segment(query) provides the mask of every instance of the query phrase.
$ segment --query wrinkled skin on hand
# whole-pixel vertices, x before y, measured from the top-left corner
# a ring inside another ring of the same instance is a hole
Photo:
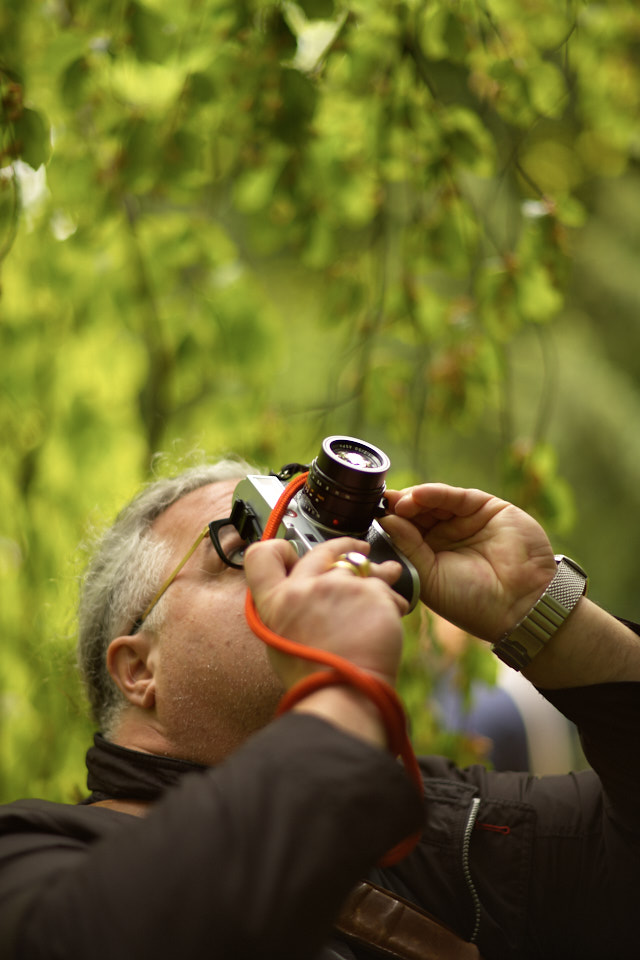
[[[388,491],[389,515],[380,522],[398,548],[417,568],[421,583],[421,600],[434,611],[477,637],[495,642],[521,620],[543,593],[557,570],[553,552],[545,531],[532,517],[512,504],[478,490],[453,487],[442,484],[424,484],[399,491]]]
[[[331,565],[343,553],[354,550],[368,554],[369,544],[350,538],[338,538],[319,545],[299,559],[291,544],[280,538],[252,545],[245,556],[245,574],[259,614],[265,624],[282,637],[336,654],[391,685],[395,684],[402,648],[402,617],[407,611],[407,602],[390,587],[400,574],[400,565],[393,561],[372,565],[370,577],[364,578],[353,576],[348,571],[331,569]],[[319,667],[315,664],[270,650],[272,664],[287,689]]]

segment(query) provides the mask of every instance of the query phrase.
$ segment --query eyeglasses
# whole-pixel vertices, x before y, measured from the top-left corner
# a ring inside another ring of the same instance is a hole
[[[216,552],[224,564],[234,569],[243,569],[242,555],[249,542],[245,541],[225,547],[220,540],[219,531],[228,525],[236,530],[235,518],[229,517],[222,519],[214,520],[206,525],[186,554],[162,585],[142,614],[134,623],[130,635],[135,634],[140,628],[158,602],[176,578],[179,573],[204,539],[209,536]],[[239,557],[242,562],[237,562]]]

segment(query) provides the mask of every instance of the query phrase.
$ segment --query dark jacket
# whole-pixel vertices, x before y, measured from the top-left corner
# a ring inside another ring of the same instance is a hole
[[[307,715],[290,715],[269,726],[217,769],[131,752],[99,740],[88,756],[92,799],[114,796],[159,799],[144,820],[102,808],[21,801],[0,809],[0,959],[32,960],[240,958],[272,960],[365,957],[334,937],[330,930],[344,896],[359,877],[366,876],[425,907],[468,939],[474,938],[486,960],[541,958],[612,960],[638,955],[635,908],[640,892],[640,830],[637,799],[640,776],[633,760],[640,732],[640,683],[618,683],[547,694],[583,731],[585,751],[595,771],[540,779],[521,774],[494,774],[478,766],[460,771],[441,758],[424,758],[425,795],[422,807],[402,769],[389,756]],[[422,817],[425,829],[418,850],[392,869],[372,867],[383,853],[418,826]]]

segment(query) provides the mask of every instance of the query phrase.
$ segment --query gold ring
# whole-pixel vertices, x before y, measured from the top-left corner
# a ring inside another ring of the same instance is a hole
[[[367,577],[371,574],[371,562],[366,556],[358,552],[353,551],[342,555],[331,565],[331,569],[342,569],[354,576]]]

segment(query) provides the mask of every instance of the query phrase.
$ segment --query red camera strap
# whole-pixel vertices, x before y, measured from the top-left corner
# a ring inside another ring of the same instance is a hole
[[[251,593],[247,591],[245,612],[248,624],[254,633],[267,644],[284,653],[314,662],[329,669],[316,672],[300,681],[285,694],[278,708],[278,715],[290,710],[294,705],[314,691],[332,685],[351,685],[370,698],[381,713],[385,725],[390,752],[401,758],[410,777],[421,793],[423,788],[421,773],[408,735],[406,715],[402,703],[395,690],[389,685],[360,669],[345,659],[334,654],[301,644],[280,636],[265,625],[258,615]],[[307,480],[308,473],[304,473],[294,479],[286,486],[270,516],[261,539],[274,539],[291,500]],[[387,866],[395,863],[404,858],[416,845],[420,837],[419,833],[408,837],[385,855],[380,865]]]

